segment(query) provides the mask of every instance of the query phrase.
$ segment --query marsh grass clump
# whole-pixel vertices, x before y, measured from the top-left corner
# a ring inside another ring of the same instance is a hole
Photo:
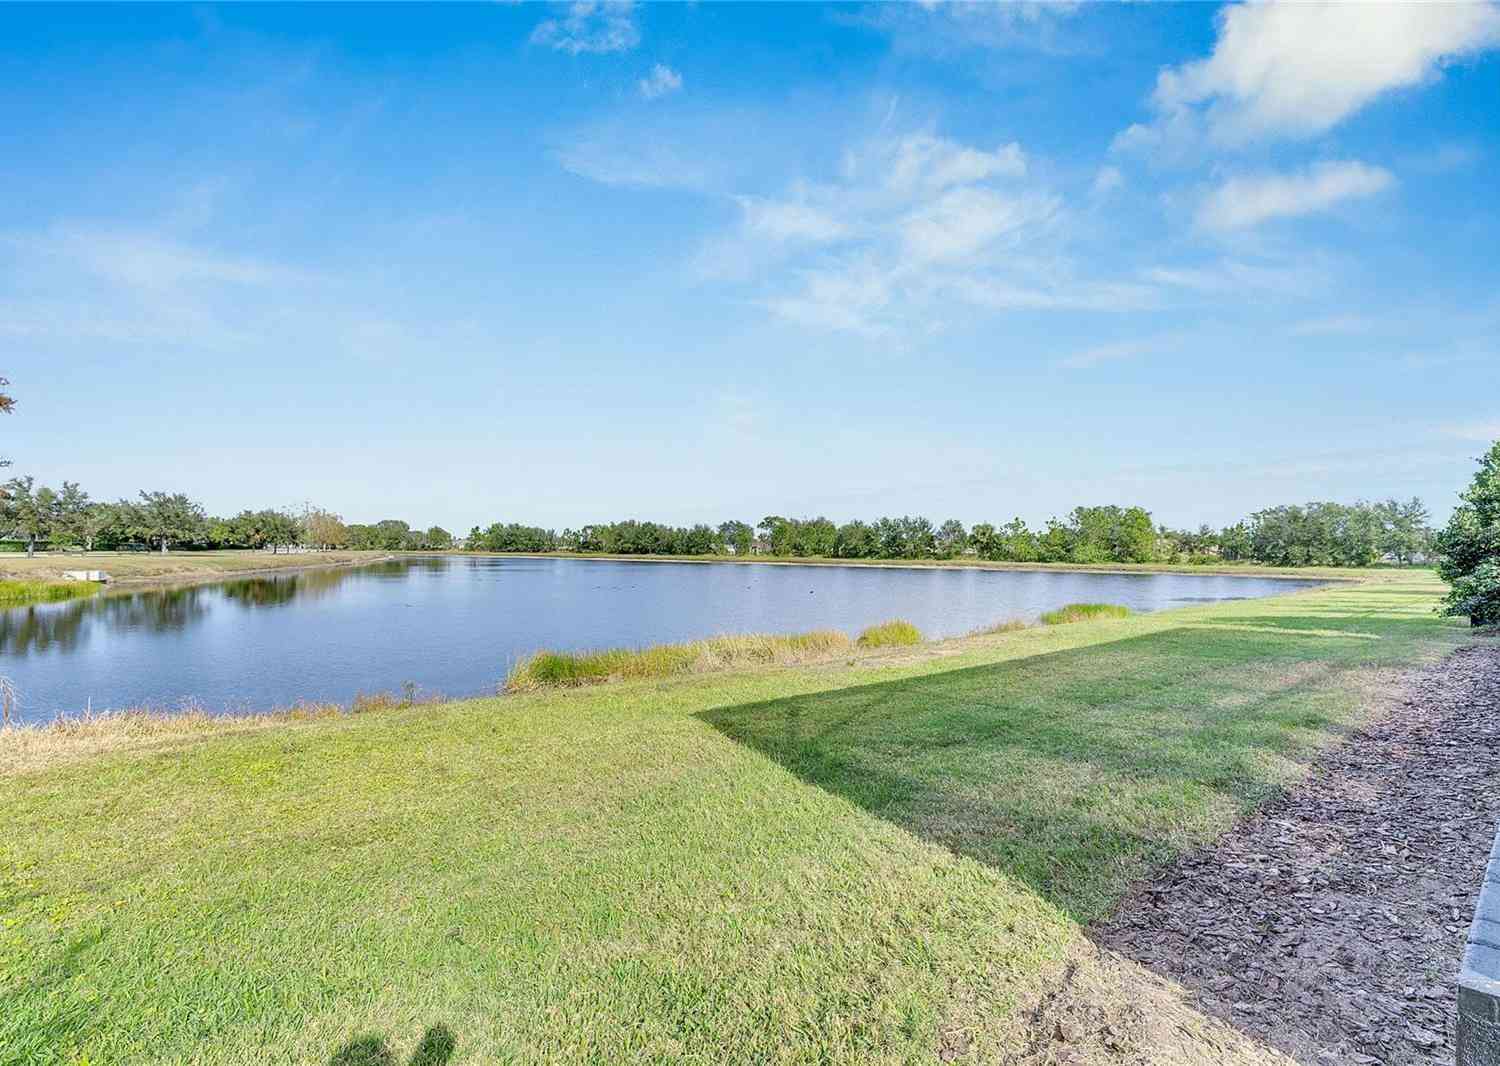
[[[1126,606],[1103,603],[1075,603],[1041,614],[1040,621],[1046,625],[1056,625],[1095,620],[1123,618],[1132,614]]]
[[[857,642],[860,647],[873,648],[916,645],[925,640],[920,630],[908,621],[898,619],[867,628],[859,635]]]
[[[73,581],[61,582],[11,580],[0,580],[0,607],[22,606],[39,603],[58,602],[92,596],[104,586],[98,582]]]
[[[850,640],[834,630],[820,630],[783,636],[758,634],[720,636],[694,642],[656,645],[638,649],[611,649],[581,652],[540,651],[518,662],[509,672],[501,689],[511,692],[595,684],[617,679],[653,679],[748,665],[787,665],[823,657],[848,647]]]
[[[980,636],[997,635],[1029,629],[1028,623],[1021,619],[1009,619],[992,625],[974,629],[967,635],[972,636]]]

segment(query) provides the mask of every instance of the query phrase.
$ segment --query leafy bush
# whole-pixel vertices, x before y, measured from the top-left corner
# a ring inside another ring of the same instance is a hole
[[[1121,618],[1129,616],[1131,611],[1125,606],[1101,603],[1077,603],[1068,605],[1041,615],[1041,623],[1048,625],[1055,625],[1110,618]]]
[[[1450,615],[1468,616],[1473,626],[1500,624],[1500,559],[1490,559],[1480,564],[1468,574],[1455,578],[1448,596],[1444,602],[1443,613]]]
[[[1500,441],[1480,461],[1480,467],[1469,487],[1460,497],[1463,502],[1454,512],[1447,526],[1437,537],[1437,546],[1440,553],[1439,574],[1453,586],[1440,611],[1447,615],[1469,616],[1473,626],[1500,623]]]
[[[912,645],[921,643],[924,638],[920,630],[912,624],[904,620],[895,620],[867,628],[858,636],[857,645],[868,648]]]

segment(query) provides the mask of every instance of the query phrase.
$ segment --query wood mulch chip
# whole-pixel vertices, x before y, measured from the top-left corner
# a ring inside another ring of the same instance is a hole
[[[1180,858],[1132,889],[1111,918],[1090,931],[1095,943],[1185,988],[1196,1009],[1305,1064],[1449,1064],[1453,1063],[1455,980],[1477,891],[1500,818],[1500,640],[1485,640],[1454,652],[1438,665],[1402,675],[1382,697],[1393,709],[1318,758],[1308,778],[1289,794],[1266,805],[1210,846]]]

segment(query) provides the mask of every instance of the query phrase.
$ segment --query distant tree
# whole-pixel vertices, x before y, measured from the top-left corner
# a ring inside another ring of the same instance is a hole
[[[339,515],[319,508],[310,507],[305,510],[301,520],[304,541],[311,546],[322,549],[334,549],[346,547],[349,542],[349,531]]]
[[[1248,527],[1242,522],[1222,529],[1218,536],[1218,540],[1221,558],[1230,561],[1246,560],[1252,557],[1252,542]]]
[[[424,535],[425,545],[429,550],[446,551],[453,547],[454,540],[451,533],[439,526],[431,526]]]
[[[202,506],[181,493],[152,492],[140,491],[140,503],[132,505],[127,503],[131,532],[153,545],[158,545],[162,553],[167,553],[171,545],[195,542],[203,538],[205,532],[206,516]]]
[[[74,544],[87,547],[86,540],[86,519],[91,506],[88,494],[80,489],[79,483],[64,481],[57,499],[57,518],[55,536],[67,544]]]
[[[37,543],[46,541],[57,532],[61,516],[59,496],[51,489],[44,486],[36,486],[33,477],[27,476],[12,479],[6,483],[4,500],[0,500],[5,525],[10,532],[26,542],[26,553],[28,557],[34,556]]]
[[[949,518],[938,530],[935,539],[936,554],[941,558],[951,559],[963,553],[969,545],[969,535],[961,521]]]
[[[1035,562],[1041,559],[1041,548],[1037,534],[1031,531],[1023,519],[1016,517],[997,530],[993,547],[986,557],[995,560],[1019,562]],[[1066,551],[1066,544],[1062,550]]]
[[[268,509],[260,513],[261,528],[265,531],[269,545],[274,553],[283,548],[289,549],[302,543],[303,539],[303,527],[299,518],[286,510],[276,509]]]
[[[877,554],[877,547],[874,529],[868,524],[859,520],[853,520],[838,527],[836,532],[833,553],[834,557],[850,559],[869,558]]]
[[[720,542],[738,556],[744,556],[750,553],[755,531],[747,523],[736,520],[730,520],[721,524],[718,531]]]
[[[1443,607],[1444,613],[1469,617],[1472,625],[1500,624],[1500,442],[1496,442],[1479,461],[1479,469],[1468,488],[1460,496],[1462,503],[1453,513],[1448,524],[1434,540],[1440,556],[1439,573],[1452,587]]]
[[[378,521],[373,527],[375,544],[373,546],[381,550],[390,551],[401,550],[405,545],[410,528],[406,522],[392,519]]]
[[[1391,499],[1374,506],[1379,528],[1378,550],[1401,565],[1410,565],[1418,555],[1425,555],[1430,551],[1432,538],[1429,512],[1420,499],[1415,497],[1404,503]]]
[[[93,551],[99,543],[118,543],[127,537],[122,514],[116,505],[103,502],[95,502],[87,505],[83,512],[74,521],[74,534],[86,551]]]

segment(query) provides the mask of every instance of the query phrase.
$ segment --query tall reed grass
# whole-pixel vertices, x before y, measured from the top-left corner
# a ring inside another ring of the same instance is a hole
[[[921,643],[924,638],[920,630],[908,621],[897,619],[865,629],[858,637],[857,642],[860,647],[872,648],[915,645]]]
[[[1054,625],[1113,618],[1123,618],[1130,615],[1130,610],[1125,606],[1103,603],[1074,603],[1040,615],[1041,622],[1046,625]]]
[[[0,580],[0,607],[20,606],[38,603],[56,602],[89,597],[104,587],[100,583],[79,581],[55,582],[13,580]]]
[[[595,684],[617,679],[653,679],[747,665],[788,665],[825,657],[848,648],[851,642],[844,634],[831,630],[821,630],[789,635],[726,635],[693,642],[656,645],[638,649],[611,649],[573,653],[542,650],[522,660],[510,670],[503,684],[503,691],[512,692]]]

